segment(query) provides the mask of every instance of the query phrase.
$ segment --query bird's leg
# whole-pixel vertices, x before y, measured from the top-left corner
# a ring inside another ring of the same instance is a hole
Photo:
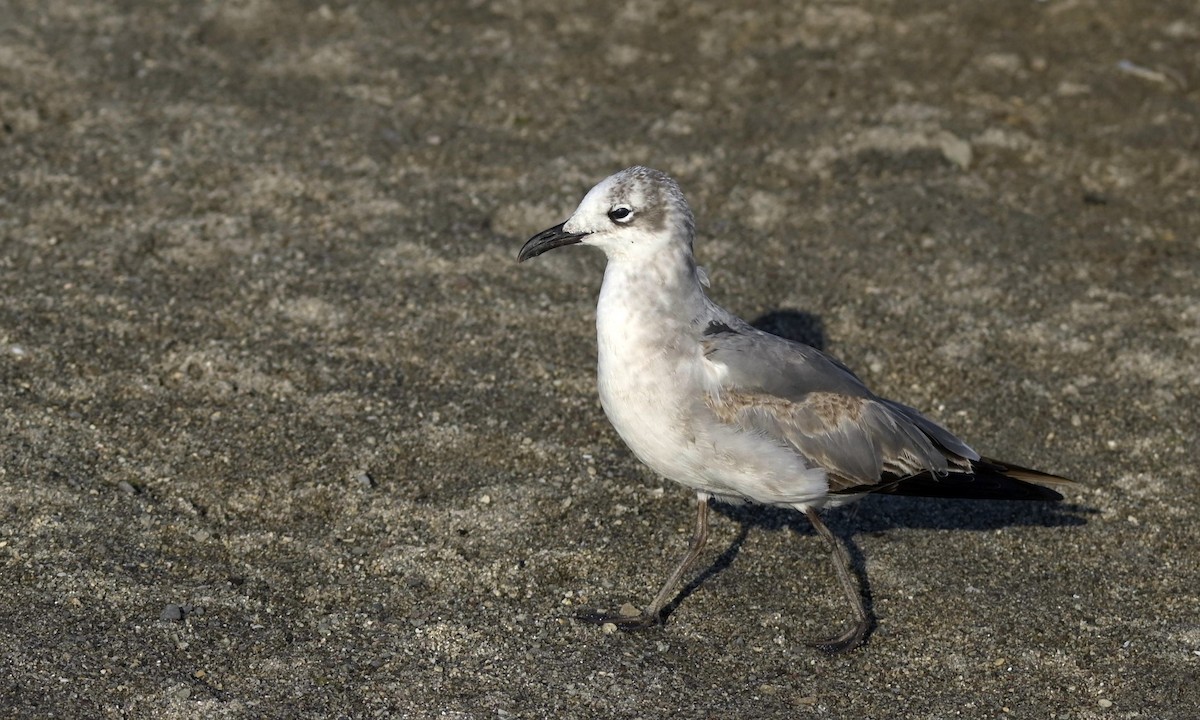
[[[845,550],[821,519],[815,510],[807,507],[804,512],[814,528],[830,547],[833,565],[845,595],[849,601],[855,617],[854,624],[841,635],[824,640],[809,643],[813,646],[829,654],[838,654],[851,650],[862,643],[869,629],[870,624],[868,615],[863,602],[860,588],[851,576],[849,569],[849,559]]]
[[[687,570],[699,555],[706,543],[708,532],[708,515],[709,495],[705,493],[697,493],[697,511],[693,534],[687,550],[681,557],[653,600],[641,613],[632,616],[621,614],[614,615],[590,612],[583,613],[577,616],[580,620],[599,623],[612,623],[623,629],[633,630],[651,627],[662,622],[661,613],[672,597],[673,592]]]

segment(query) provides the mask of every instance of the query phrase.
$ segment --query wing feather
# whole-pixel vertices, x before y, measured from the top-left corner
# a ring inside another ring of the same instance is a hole
[[[814,348],[761,332],[734,318],[711,324],[702,341],[706,360],[714,366],[712,377],[719,378],[708,401],[717,416],[749,432],[762,434],[786,444],[828,472],[831,492],[851,487],[869,487],[885,481],[885,477],[905,476],[928,472],[941,476],[952,470],[966,470],[979,455],[959,439],[911,408],[875,396],[848,367]]]
[[[931,496],[1051,500],[1062,499],[1054,487],[1072,483],[1069,479],[982,457],[960,439],[913,408],[874,395],[856,375],[843,364],[812,347],[764,333],[729,315],[712,322],[701,338],[712,384],[706,403],[718,418],[750,433],[760,434],[788,446],[827,473],[830,493],[886,492]]]
[[[811,393],[795,401],[757,393],[728,391],[710,397],[709,404],[718,417],[747,431],[764,435],[790,446],[813,464],[827,470],[831,491],[854,487],[866,488],[881,482],[886,475],[911,475],[926,471],[944,475],[951,467],[947,456],[919,429],[878,400],[827,393]]]

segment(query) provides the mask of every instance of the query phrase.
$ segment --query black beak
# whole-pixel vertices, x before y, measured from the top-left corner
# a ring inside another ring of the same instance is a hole
[[[568,233],[563,230],[565,222],[540,232],[529,239],[520,250],[518,257],[518,262],[522,262],[556,248],[579,243],[588,233]]]

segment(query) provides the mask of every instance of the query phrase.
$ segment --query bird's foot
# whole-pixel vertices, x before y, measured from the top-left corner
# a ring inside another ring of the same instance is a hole
[[[862,644],[869,630],[870,624],[867,619],[855,623],[842,634],[825,640],[811,641],[807,644],[829,655],[835,655],[842,654],[854,649]]]
[[[658,613],[650,613],[644,610],[640,610],[628,602],[615,613],[604,612],[587,609],[580,610],[575,616],[578,620],[588,623],[602,625],[610,623],[625,631],[635,631],[648,629],[662,624],[662,619]]]

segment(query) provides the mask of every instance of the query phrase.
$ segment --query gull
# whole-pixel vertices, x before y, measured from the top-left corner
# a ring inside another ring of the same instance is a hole
[[[1056,488],[1073,482],[1065,478],[982,456],[957,437],[911,407],[875,395],[846,365],[814,348],[763,332],[714,303],[706,294],[707,276],[693,258],[694,218],[677,183],[663,172],[639,166],[620,171],[591,188],[569,219],[530,238],[519,251],[520,263],[556,248],[577,244],[598,247],[608,256],[597,308],[598,389],[602,407],[618,434],[638,458],[657,473],[696,492],[697,508],[691,542],[650,604],[635,616],[603,615],[589,618],[633,629],[658,625],[674,590],[707,542],[709,501],[758,503],[801,511],[831,550],[833,567],[854,616],[844,633],[811,644],[831,654],[859,647],[871,627],[860,589],[851,577],[847,553],[817,513],[873,493],[983,499],[1062,500]]]

